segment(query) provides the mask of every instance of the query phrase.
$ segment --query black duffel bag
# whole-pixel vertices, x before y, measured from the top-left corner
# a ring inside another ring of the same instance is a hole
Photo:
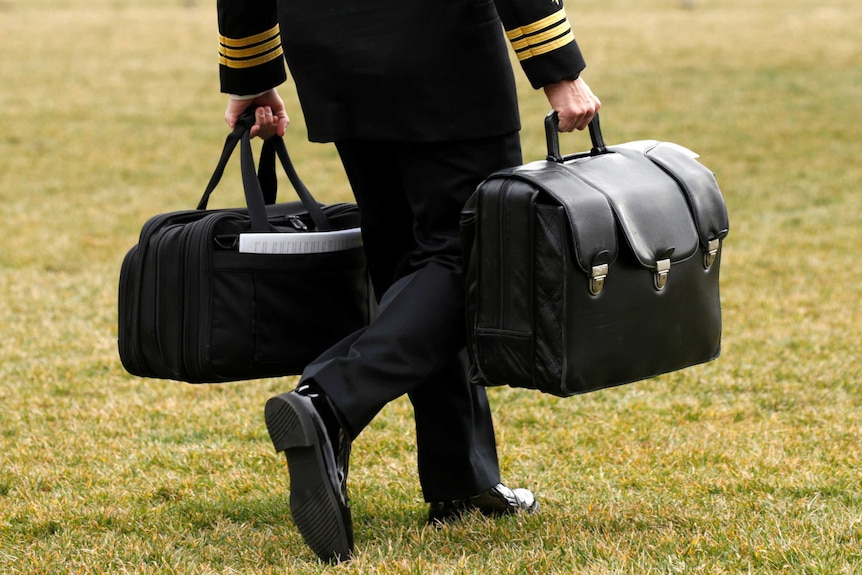
[[[358,207],[351,203],[320,205],[297,176],[281,137],[270,138],[262,145],[259,174],[255,173],[249,130],[255,118],[247,113],[227,139],[221,157],[197,209],[156,215],[143,226],[138,244],[127,253],[120,272],[118,334],[120,359],[127,371],[134,375],[196,383],[211,383],[300,374],[307,364],[341,338],[369,324],[374,306],[360,235]],[[246,202],[245,208],[206,210],[208,202],[237,143],[241,150],[242,176]],[[276,204],[276,155],[301,200]]]

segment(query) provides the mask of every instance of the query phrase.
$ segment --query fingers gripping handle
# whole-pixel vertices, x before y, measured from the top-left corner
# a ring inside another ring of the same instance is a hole
[[[564,159],[560,151],[559,136],[559,117],[557,111],[551,111],[546,117],[544,122],[547,148],[547,160],[562,163]],[[589,124],[589,130],[592,146],[591,155],[597,155],[607,153],[607,149],[602,136],[600,126],[598,113],[596,113]]]

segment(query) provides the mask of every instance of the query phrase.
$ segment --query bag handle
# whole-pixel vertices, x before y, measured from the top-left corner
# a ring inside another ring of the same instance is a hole
[[[547,114],[544,122],[547,148],[547,160],[559,163],[563,163],[564,159],[560,152],[559,135],[559,117],[557,111],[552,111]],[[592,148],[589,154],[594,156],[608,153],[601,131],[598,112],[596,113],[589,124],[589,131],[591,139]]]
[[[258,178],[263,189],[264,200],[269,204],[275,203],[277,192],[277,180],[275,176],[275,157],[277,156],[289,180],[303,205],[308,212],[318,231],[331,231],[333,226],[328,217],[323,211],[320,205],[300,178],[291,160],[282,137],[274,136],[264,141],[262,148],[258,173]]]
[[[291,161],[282,137],[276,135],[264,141],[258,171],[255,170],[250,134],[250,129],[255,123],[254,111],[248,111],[239,118],[233,131],[227,137],[218,163],[197,206],[198,210],[205,210],[211,195],[222,178],[227,164],[235,148],[240,144],[240,153],[242,180],[252,231],[266,231],[269,227],[265,205],[275,204],[277,193],[277,181],[275,173],[275,155],[278,157],[303,206],[309,214],[318,231],[329,231],[334,228],[319,204],[299,177]]]

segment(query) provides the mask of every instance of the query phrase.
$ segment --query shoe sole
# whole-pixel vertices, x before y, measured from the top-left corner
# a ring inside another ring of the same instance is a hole
[[[296,394],[288,393],[270,399],[265,405],[265,419],[268,431],[277,452],[285,452],[290,478],[290,508],[294,522],[309,547],[324,561],[337,562],[348,560],[352,555],[352,524],[349,507],[342,506],[339,495],[328,474],[327,458],[334,466],[334,456],[319,434],[323,427],[322,422],[315,423],[310,399]]]

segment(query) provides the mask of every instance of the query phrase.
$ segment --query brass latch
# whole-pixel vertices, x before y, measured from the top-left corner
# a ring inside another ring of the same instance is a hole
[[[656,261],[656,268],[654,274],[654,285],[657,290],[662,290],[666,285],[671,265],[670,258]]]
[[[602,290],[604,286],[605,280],[608,274],[609,268],[608,264],[602,264],[593,266],[590,278],[590,293],[593,295],[598,295]]]
[[[704,268],[708,270],[712,266],[716,259],[719,249],[720,243],[720,239],[713,239],[708,242],[708,248],[703,257]]]

